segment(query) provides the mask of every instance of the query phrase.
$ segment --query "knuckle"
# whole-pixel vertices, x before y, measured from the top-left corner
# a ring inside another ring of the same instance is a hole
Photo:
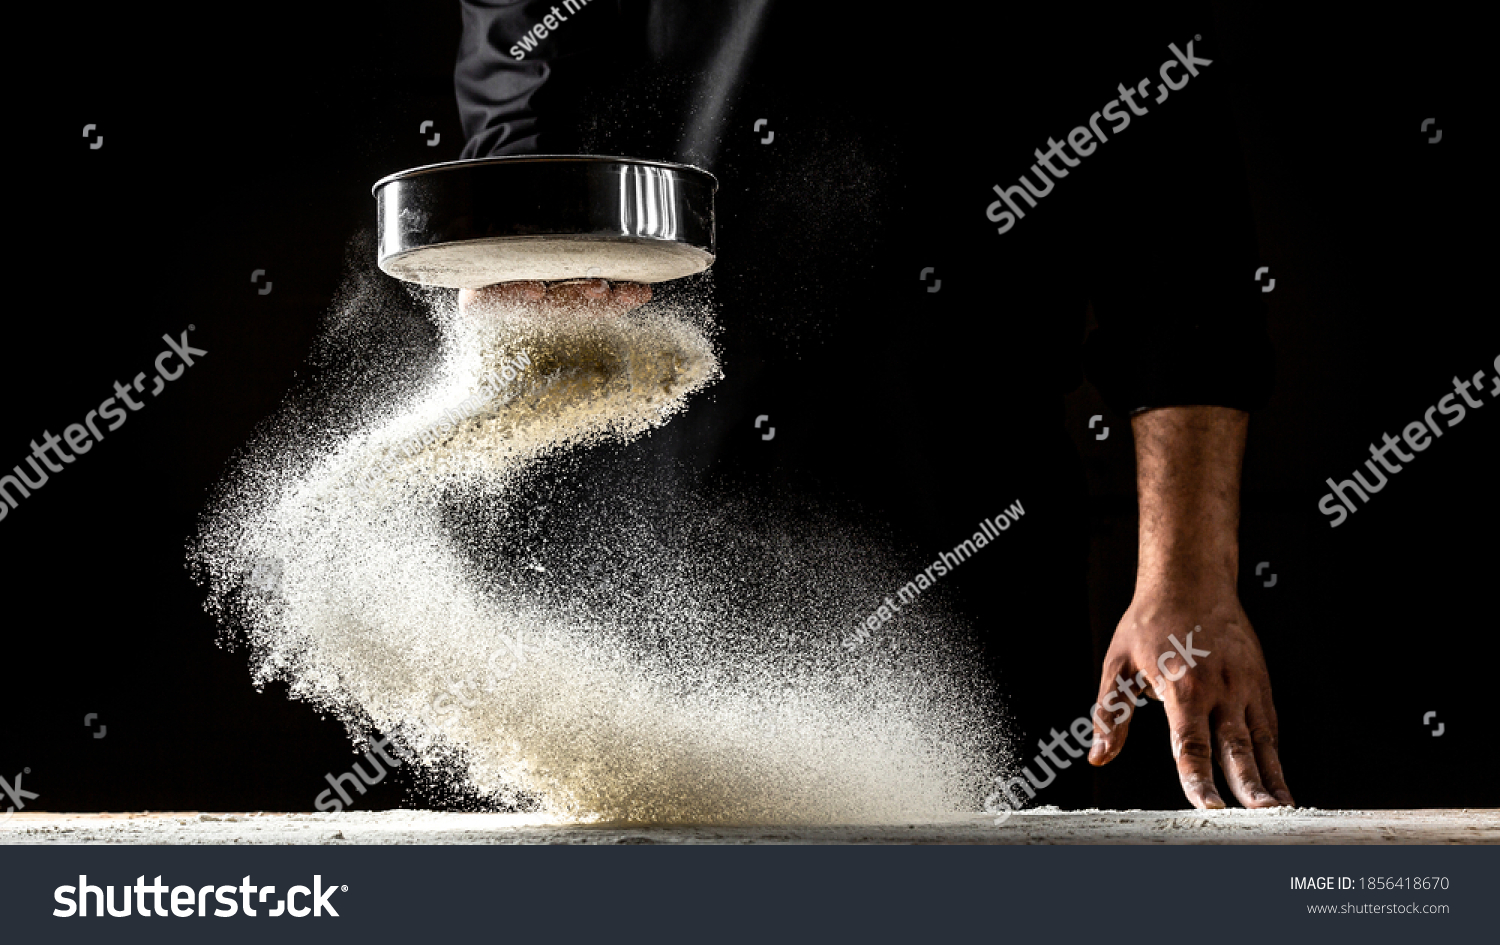
[[[1166,685],[1179,703],[1189,706],[1197,706],[1205,704],[1208,699],[1208,691],[1202,682],[1194,679],[1189,675],[1174,681],[1166,681]]]
[[[1211,746],[1208,739],[1200,731],[1192,731],[1188,732],[1175,732],[1173,738],[1177,755],[1181,758],[1209,758],[1211,754]]]
[[[1253,755],[1254,747],[1248,732],[1242,731],[1221,734],[1219,743],[1221,752],[1224,756],[1233,758],[1246,757]]]
[[[1261,723],[1252,727],[1250,731],[1250,739],[1254,744],[1268,746],[1274,749],[1278,747],[1279,738],[1275,726],[1271,724]]]
[[[1278,718],[1274,705],[1269,697],[1269,694],[1265,694],[1259,701],[1264,722],[1274,733],[1278,725]]]

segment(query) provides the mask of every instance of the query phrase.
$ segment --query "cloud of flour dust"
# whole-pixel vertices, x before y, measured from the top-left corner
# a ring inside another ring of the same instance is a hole
[[[562,817],[644,823],[880,823],[978,809],[993,775],[1009,764],[1002,721],[952,618],[936,603],[906,609],[889,645],[851,653],[838,645],[853,621],[899,582],[900,562],[876,540],[824,509],[791,498],[774,504],[659,478],[631,448],[721,376],[709,277],[672,284],[661,299],[616,320],[568,314],[551,321],[461,319],[450,292],[403,287],[359,261],[324,326],[312,356],[315,377],[243,451],[206,510],[188,560],[228,638],[248,643],[256,685],[282,679],[293,695],[337,716],[359,737],[384,732],[415,762],[446,771],[503,804],[529,799]],[[497,676],[493,655],[518,639],[525,645]],[[499,365],[526,366],[497,384]]]

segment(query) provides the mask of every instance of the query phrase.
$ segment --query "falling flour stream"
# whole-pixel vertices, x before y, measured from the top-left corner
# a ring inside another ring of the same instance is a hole
[[[461,318],[448,292],[414,289],[399,300],[368,271],[354,272],[320,339],[320,391],[293,397],[277,422],[247,447],[205,513],[188,558],[228,639],[248,643],[256,685],[283,680],[292,694],[343,720],[358,741],[388,735],[405,759],[505,805],[537,806],[564,819],[648,823],[880,823],[979,808],[990,778],[1007,764],[1003,727],[948,618],[936,604],[908,610],[890,645],[850,652],[837,645],[852,621],[887,591],[900,562],[830,514],[698,495],[654,480],[624,455],[640,436],[663,424],[721,376],[706,279],[620,318],[598,319],[581,312],[549,320]],[[603,465],[615,470],[580,493],[584,507],[556,509],[546,485]],[[438,328],[381,315],[416,302]],[[378,338],[348,329],[383,317],[391,328]],[[377,385],[376,362],[403,381]]]

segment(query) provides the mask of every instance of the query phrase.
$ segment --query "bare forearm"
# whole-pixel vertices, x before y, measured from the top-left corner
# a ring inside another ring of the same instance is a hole
[[[1187,406],[1152,409],[1131,418],[1136,447],[1140,517],[1137,592],[1173,588],[1181,591],[1234,590],[1237,581],[1240,478],[1248,425],[1248,413],[1230,408],[1211,406]]]
[[[1163,701],[1171,730],[1171,745],[1184,795],[1199,809],[1226,806],[1214,783],[1213,760],[1215,756],[1235,797],[1248,808],[1294,804],[1278,758],[1278,728],[1263,651],[1237,596],[1239,493],[1247,426],[1246,413],[1225,407],[1193,406],[1149,410],[1131,419],[1136,442],[1140,512],[1140,556],[1135,596],[1119,623],[1102,667],[1099,706],[1119,714],[1107,721],[1097,714],[1089,761],[1096,765],[1109,763],[1123,749],[1135,705],[1110,702],[1117,692],[1130,696],[1129,681],[1137,680],[1143,694]]]

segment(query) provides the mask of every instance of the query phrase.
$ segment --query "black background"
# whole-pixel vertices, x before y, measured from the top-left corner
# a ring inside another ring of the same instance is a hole
[[[253,690],[244,652],[224,648],[184,565],[184,546],[227,461],[303,377],[310,344],[345,275],[345,250],[368,254],[375,179],[406,167],[456,158],[463,144],[451,83],[460,23],[455,5],[375,2],[352,7],[278,3],[190,12],[84,3],[37,13],[16,40],[33,47],[16,104],[18,161],[7,176],[15,219],[0,462],[22,461],[30,440],[79,420],[190,324],[204,361],[0,523],[5,593],[0,776],[27,769],[28,810],[309,809],[326,772],[347,770],[352,752],[343,729],[272,687]],[[1278,363],[1274,399],[1253,417],[1245,475],[1241,595],[1265,645],[1277,699],[1288,780],[1300,803],[1322,807],[1494,806],[1493,763],[1480,737],[1498,645],[1493,603],[1496,415],[1491,398],[1335,530],[1316,507],[1327,477],[1346,478],[1384,431],[1394,434],[1500,353],[1489,291],[1491,192],[1475,24],[1439,3],[1398,18],[1307,13],[1292,3],[1216,7],[1211,28],[1238,60],[1230,88],[1261,256],[1277,284],[1267,298]],[[1010,704],[1062,728],[1093,702],[1096,668],[1133,587],[1135,506],[1129,426],[1085,383],[1035,421],[1030,402],[945,404],[940,382],[917,378],[919,358],[952,318],[989,319],[994,341],[953,369],[1025,377],[1036,359],[1006,326],[1026,306],[995,281],[996,238],[933,232],[934,217],[974,228],[995,183],[1018,175],[990,155],[1018,140],[1007,123],[1007,96],[1048,96],[1045,72],[1019,86],[993,77],[1026,35],[962,5],[875,11],[782,0],[722,123],[717,286],[727,378],[657,438],[690,445],[706,479],[855,501],[914,563],[929,561],[1062,462],[1018,448],[1006,432],[1038,425],[1065,432],[1082,459],[1089,544],[1087,618],[1058,545],[1070,512],[1047,505],[950,581],[952,592],[997,653]],[[1120,759],[1102,773],[1068,771],[1038,802],[1181,808],[1160,710],[1149,711]],[[928,477],[897,494],[870,470],[918,445],[926,413],[967,410],[975,438],[922,458]],[[373,808],[433,803],[399,771],[359,801]],[[1187,24],[1127,57],[1146,73],[1200,25]],[[1056,37],[1081,27],[1062,9],[1032,16]],[[751,424],[769,414],[778,438],[765,443]],[[79,128],[92,122],[106,143],[92,151]],[[765,146],[751,125],[765,116],[777,139]],[[1069,102],[1045,135],[1077,123]],[[917,277],[928,265],[944,283],[934,294]],[[973,145],[935,151],[960,128]],[[274,283],[263,297],[248,277],[258,268]],[[1094,440],[1092,415],[1105,414],[1110,438]],[[1278,577],[1269,589],[1253,573],[1263,560]],[[1443,136],[1433,145],[1419,126],[1432,116]],[[81,723],[88,712],[108,727],[102,739]],[[1421,720],[1431,710],[1446,728],[1435,738]]]

